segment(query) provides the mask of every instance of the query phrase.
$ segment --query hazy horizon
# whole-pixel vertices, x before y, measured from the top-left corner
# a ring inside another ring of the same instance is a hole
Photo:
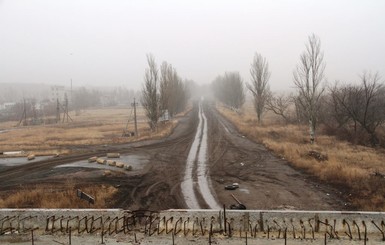
[[[355,82],[364,70],[378,72],[385,77],[385,14],[385,1],[376,0],[366,1],[307,1],[303,0],[287,1],[151,1],[126,1],[120,0],[110,1],[94,0],[60,1],[38,0],[0,0],[0,83],[29,83],[52,84],[69,86],[72,78],[74,86],[123,86],[137,90],[141,88],[146,64],[146,53],[153,53],[159,66],[162,61],[167,61],[175,67],[182,78],[193,80],[199,84],[210,83],[217,76],[227,71],[239,71],[245,82],[250,82],[249,68],[255,52],[259,52],[269,61],[271,74],[270,85],[273,90],[285,90],[293,87],[292,73],[298,62],[308,36],[314,33],[320,37],[325,57],[326,67],[325,74],[327,81]]]

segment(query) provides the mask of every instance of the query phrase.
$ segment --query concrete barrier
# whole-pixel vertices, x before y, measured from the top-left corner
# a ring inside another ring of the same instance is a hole
[[[289,237],[293,239],[315,239],[326,236],[331,239],[360,240],[366,237],[385,241],[385,212],[349,212],[327,211],[286,211],[246,210],[169,210],[157,212],[142,210],[133,211],[117,209],[0,209],[0,235],[16,233],[21,234],[32,230],[42,233],[54,234],[58,232],[61,234],[76,230],[78,234],[86,233],[91,234],[100,232],[104,234],[125,233],[132,231],[141,232],[149,236],[164,234],[171,234],[189,236],[209,236],[209,234],[223,234],[227,236],[242,236],[247,233],[250,237],[259,238],[278,238]]]
[[[62,230],[68,227],[72,229],[82,229],[88,225],[85,222],[98,220],[104,220],[111,219],[111,217],[119,217],[124,216],[124,210],[114,209],[0,209],[0,235],[8,232],[12,233],[16,231],[20,233],[26,232],[32,230],[37,230],[42,232]],[[86,221],[82,223],[82,219]]]

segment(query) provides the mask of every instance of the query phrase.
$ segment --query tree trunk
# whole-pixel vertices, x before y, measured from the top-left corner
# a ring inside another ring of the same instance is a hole
[[[313,144],[314,144],[315,138],[315,122],[314,124],[313,120],[310,119],[309,121],[310,135],[310,143]]]

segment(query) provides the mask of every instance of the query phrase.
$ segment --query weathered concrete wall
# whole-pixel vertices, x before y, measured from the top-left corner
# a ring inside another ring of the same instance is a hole
[[[284,234],[295,239],[312,239],[326,235],[331,238],[344,239],[360,239],[366,236],[378,237],[385,239],[385,212],[353,212],[321,211],[275,211],[253,210],[169,210],[158,212],[145,211],[141,210],[135,211],[129,211],[117,209],[0,209],[0,234],[23,233],[33,231],[48,234],[73,232],[90,234],[101,233],[109,235],[134,231],[138,231],[150,236],[161,234],[178,234],[198,236],[207,236],[211,233],[242,236],[246,232],[252,237],[282,238]]]
[[[205,219],[205,223],[213,221],[215,229],[224,229],[224,223],[225,215],[231,229],[238,231],[252,231],[256,229],[258,231],[277,231],[281,230],[282,232],[286,229],[291,232],[295,231],[299,235],[302,233],[328,233],[335,236],[347,233],[352,235],[359,232],[364,233],[366,229],[367,233],[385,233],[385,212],[350,212],[328,211],[291,211],[285,210],[281,211],[263,210],[226,210],[226,214],[221,210],[169,210],[160,213],[160,216],[164,216],[168,218],[172,217],[176,220],[182,218],[185,222],[188,218],[190,227],[194,220],[200,220]]]
[[[0,234],[10,232],[18,231],[20,233],[35,230],[43,232],[61,230],[62,232],[66,232],[67,228],[76,229],[74,228],[84,229],[94,223],[93,225],[95,229],[101,227],[106,220],[110,220],[113,217],[124,217],[125,210],[113,209],[0,209]]]

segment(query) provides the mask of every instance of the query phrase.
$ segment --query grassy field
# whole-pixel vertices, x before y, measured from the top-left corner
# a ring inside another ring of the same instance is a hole
[[[73,122],[44,125],[14,127],[18,122],[12,122],[0,123],[0,130],[5,130],[0,136],[0,151],[23,151],[40,155],[60,153],[58,154],[68,153],[70,146],[93,145],[100,145],[116,143],[123,143],[132,141],[164,136],[171,132],[176,123],[176,119],[164,124],[160,123],[158,132],[154,133],[150,131],[142,109],[137,110],[139,137],[122,137],[122,134],[128,124],[127,131],[134,131],[134,125],[133,116],[131,109],[115,108],[103,108],[101,109],[92,109],[84,110],[77,116],[74,112],[69,114],[73,118]]]
[[[385,211],[385,179],[383,175],[385,172],[385,154],[383,149],[375,149],[368,147],[351,144],[345,141],[341,141],[333,137],[320,134],[317,135],[315,144],[309,144],[308,128],[306,126],[290,125],[283,125],[277,121],[277,118],[271,115],[267,115],[263,125],[259,126],[256,120],[256,116],[253,110],[252,106],[246,106],[239,114],[224,107],[218,106],[219,111],[234,123],[240,132],[257,142],[262,143],[280,157],[285,159],[296,168],[301,169],[326,182],[338,187],[342,190],[345,197],[353,204],[352,209],[357,209],[375,211]]]

